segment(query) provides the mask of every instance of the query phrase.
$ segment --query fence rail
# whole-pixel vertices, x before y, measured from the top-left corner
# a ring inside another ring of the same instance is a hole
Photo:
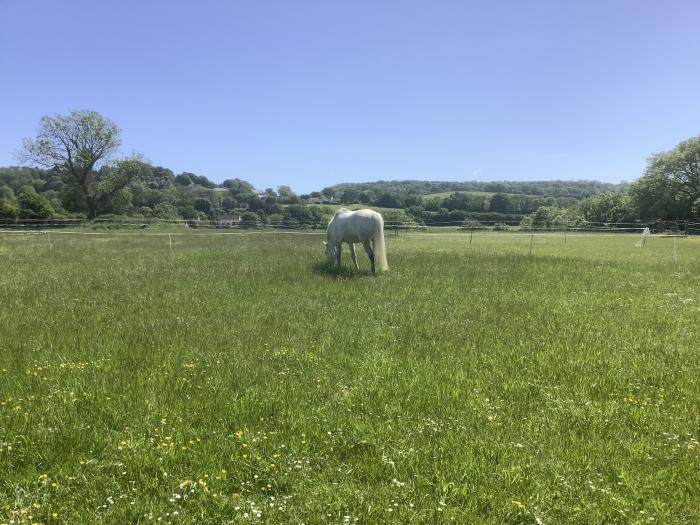
[[[518,222],[490,221],[477,222],[469,221],[438,221],[425,224],[385,221],[386,233],[394,232],[425,231],[425,232],[454,230],[463,231],[493,230],[500,231],[551,231],[624,232],[642,231],[647,225],[653,233],[666,232],[674,232],[691,235],[700,235],[700,223],[685,221],[655,221],[644,223],[602,223],[588,222],[584,224],[578,222],[522,226]],[[199,229],[250,230],[281,230],[286,231],[325,230],[326,224],[317,222],[296,224],[284,223],[264,223],[243,221],[233,222],[190,220],[148,220],[80,219],[48,218],[50,219],[0,219],[0,228],[7,230],[42,230],[71,228],[92,229],[146,229],[156,227],[170,226]]]

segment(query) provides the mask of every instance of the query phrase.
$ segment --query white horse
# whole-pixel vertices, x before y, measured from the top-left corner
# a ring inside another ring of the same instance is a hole
[[[352,211],[342,208],[338,210],[327,226],[327,237],[325,253],[328,263],[332,264],[335,259],[339,269],[340,267],[342,242],[348,242],[353,263],[356,269],[359,269],[355,252],[354,243],[361,242],[370,259],[372,273],[376,275],[375,260],[378,262],[380,270],[384,271],[388,270],[383,229],[384,222],[382,216],[377,212],[367,209]]]

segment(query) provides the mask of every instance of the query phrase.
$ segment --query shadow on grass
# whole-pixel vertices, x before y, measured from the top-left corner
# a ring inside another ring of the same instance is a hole
[[[352,279],[372,277],[371,270],[367,269],[354,270],[352,267],[342,266],[339,270],[335,264],[331,266],[322,262],[315,262],[312,266],[313,272],[319,275],[337,279]]]

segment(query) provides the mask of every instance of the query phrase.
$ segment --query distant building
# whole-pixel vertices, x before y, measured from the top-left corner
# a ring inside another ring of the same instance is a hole
[[[229,213],[220,213],[217,220],[219,224],[232,224],[241,222],[241,215],[237,214]]]
[[[328,197],[322,196],[324,197],[310,197],[307,201],[311,204],[333,204],[336,202],[332,197]]]

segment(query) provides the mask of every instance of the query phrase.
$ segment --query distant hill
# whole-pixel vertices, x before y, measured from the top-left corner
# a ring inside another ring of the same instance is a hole
[[[610,191],[620,191],[626,188],[627,183],[615,184],[587,180],[569,181],[560,180],[552,181],[468,181],[461,182],[447,181],[422,181],[418,180],[388,181],[379,181],[374,182],[354,183],[342,183],[324,188],[323,193],[341,196],[347,190],[360,193],[365,192],[370,192],[377,196],[387,192],[400,198],[410,195],[420,195],[447,194],[458,191],[467,192],[506,193],[510,194],[567,197],[582,199],[595,194]]]

